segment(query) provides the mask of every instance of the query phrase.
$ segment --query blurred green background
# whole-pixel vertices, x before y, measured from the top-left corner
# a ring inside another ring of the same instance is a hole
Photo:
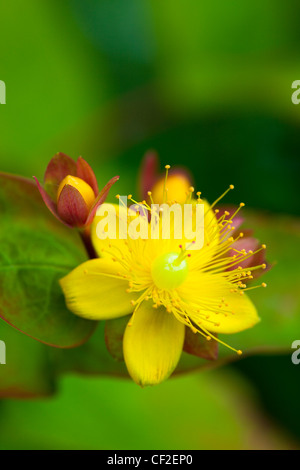
[[[272,220],[278,231],[269,255],[277,264],[267,279],[276,286],[269,294],[267,308],[281,311],[284,316],[297,315],[299,327],[299,293],[296,287],[299,276],[299,186],[300,108],[291,103],[292,82],[300,78],[299,43],[300,4],[295,0],[210,1],[144,0],[28,0],[15,0],[0,4],[0,79],[6,82],[8,104],[0,106],[0,170],[30,177],[35,174],[41,180],[47,163],[56,152],[61,151],[75,158],[81,154],[92,165],[101,184],[117,173],[121,176],[117,191],[121,194],[135,193],[137,186],[137,174],[142,156],[150,147],[157,150],[163,164],[184,165],[192,171],[196,186],[210,200],[214,200],[232,182],[237,190],[228,196],[227,202],[243,201],[259,214],[259,220]],[[219,369],[176,377],[158,387],[142,390],[128,380],[108,377],[85,377],[69,374],[60,381],[56,396],[32,401],[3,399],[0,403],[0,448],[53,449],[77,448],[110,449],[275,449],[300,448],[300,404],[297,391],[300,384],[300,366],[292,365],[290,345],[296,339],[300,339],[300,330],[290,331],[283,349],[247,358]],[[281,240],[280,229],[292,237]]]

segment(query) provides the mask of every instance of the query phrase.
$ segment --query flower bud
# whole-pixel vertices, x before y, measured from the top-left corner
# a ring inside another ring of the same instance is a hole
[[[167,164],[168,170],[168,175],[167,184],[165,188],[165,181],[166,179],[165,174],[159,172],[159,160],[155,151],[148,151],[145,155],[141,165],[139,180],[139,183],[141,195],[144,199],[148,199],[148,192],[152,192],[152,197],[158,205],[165,202],[164,197],[164,190],[166,190],[167,197],[167,201],[171,202],[175,201],[181,204],[185,203],[189,189],[192,184],[192,178],[187,170],[183,168],[177,168],[169,170],[169,166]]]
[[[35,179],[39,190],[46,205],[53,215],[66,225],[70,227],[74,227],[83,228],[89,226],[92,222],[97,209],[105,200],[111,187],[120,177],[113,177],[99,193],[97,181],[94,172],[86,161],[80,156],[76,162],[63,153],[59,153],[52,158],[47,167],[44,179],[45,186],[43,188],[35,177]]]

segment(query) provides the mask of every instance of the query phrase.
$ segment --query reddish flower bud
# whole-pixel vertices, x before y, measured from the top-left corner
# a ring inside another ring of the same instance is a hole
[[[146,153],[143,159],[141,166],[139,178],[139,185],[142,198],[147,200],[149,191],[152,193],[153,200],[159,204],[164,202],[163,198],[165,179],[165,174],[159,172],[159,159],[157,153],[151,150]],[[184,203],[187,197],[187,195],[192,184],[192,177],[186,169],[180,168],[169,169],[169,165],[167,165],[168,169],[167,191],[168,197],[168,201],[173,202],[174,199],[179,203]]]
[[[81,228],[86,227],[91,224],[95,215],[97,209],[105,200],[111,187],[119,178],[118,176],[114,177],[105,185],[103,189],[99,192],[96,178],[94,172],[86,161],[80,156],[76,162],[66,155],[62,153],[58,153],[52,158],[47,167],[44,178],[44,188],[34,176],[41,195],[46,205],[53,215],[66,225],[70,227],[77,227]]]

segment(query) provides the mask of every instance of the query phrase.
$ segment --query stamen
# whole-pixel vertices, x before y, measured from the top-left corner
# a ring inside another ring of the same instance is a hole
[[[225,197],[225,196],[229,191],[234,189],[234,186],[232,185],[230,185],[228,189],[218,198],[214,201],[214,203],[210,206],[211,210],[221,199]]]
[[[165,165],[166,172],[164,184],[163,191],[163,203],[166,203],[167,201],[167,190],[166,186],[168,177],[168,173],[170,168],[170,165]]]

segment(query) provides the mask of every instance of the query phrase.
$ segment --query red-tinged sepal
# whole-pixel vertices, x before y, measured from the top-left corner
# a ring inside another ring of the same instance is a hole
[[[68,156],[61,152],[55,155],[50,161],[47,167],[44,177],[44,186],[46,191],[55,202],[57,193],[59,185],[64,178],[69,175],[76,176],[77,170],[76,164],[74,160]]]
[[[236,255],[237,251],[236,250],[240,251],[244,249],[247,252],[253,252],[253,255],[250,253],[248,258],[239,262],[235,265],[227,269],[232,270],[237,268],[239,266],[246,270],[252,267],[261,266],[266,266],[255,270],[251,273],[254,279],[258,278],[261,275],[266,272],[266,269],[270,269],[272,267],[266,262],[265,255],[265,249],[261,249],[261,246],[258,240],[252,237],[242,237],[232,244],[232,248],[230,252],[230,256]],[[245,234],[245,231],[242,232]]]
[[[159,176],[159,161],[157,153],[153,150],[149,150],[145,155],[142,162],[140,171],[139,180],[139,190],[141,195],[143,199],[147,199],[147,192],[152,190],[153,187]]]
[[[78,177],[85,181],[93,190],[96,198],[99,192],[99,191],[96,177],[92,169],[88,163],[81,157],[79,157],[76,164],[77,170],[77,177]]]
[[[35,180],[39,191],[45,204],[52,214],[61,222],[68,226],[70,225],[63,220],[62,220],[58,213],[57,209],[57,205],[56,205],[48,194],[45,190],[41,185],[38,180],[34,175],[33,177]]]
[[[199,333],[195,333],[188,327],[186,327],[185,332],[185,339],[184,343],[183,350],[189,354],[208,360],[216,360],[218,357],[218,342],[212,338],[208,340],[203,336]]]
[[[107,197],[112,186],[119,180],[119,176],[115,176],[105,185],[98,195],[88,215],[85,225],[87,226],[91,224],[96,214],[96,212],[99,206],[104,202]]]
[[[239,227],[243,224],[244,220],[244,216],[243,218],[240,213],[237,213],[232,219],[232,217],[237,210],[238,208],[239,207],[230,205],[231,206],[218,206],[218,211],[217,216],[219,220],[227,211],[230,214],[225,216],[226,220],[232,220],[232,225],[235,229],[235,230],[231,235],[233,236]]]
[[[63,188],[59,197],[57,205],[57,210],[60,218],[71,227],[84,227],[88,216],[88,207],[85,201],[80,193],[77,189],[72,186],[67,184]]]

